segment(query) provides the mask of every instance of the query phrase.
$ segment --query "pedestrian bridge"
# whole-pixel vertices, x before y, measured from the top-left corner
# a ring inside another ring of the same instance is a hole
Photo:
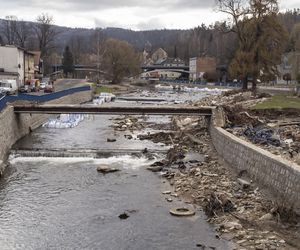
[[[140,115],[144,114],[153,115],[190,115],[210,117],[212,114],[213,107],[187,107],[165,106],[133,106],[129,107],[115,106],[104,106],[82,105],[55,105],[41,104],[43,105],[35,104],[30,105],[14,105],[14,112],[17,114],[23,113],[38,114],[93,114],[124,115]]]

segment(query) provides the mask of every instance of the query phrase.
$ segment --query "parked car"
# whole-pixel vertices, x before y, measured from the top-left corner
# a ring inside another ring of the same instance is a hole
[[[39,88],[41,89],[39,90],[44,90],[47,85],[47,83],[45,82],[41,82]]]
[[[44,89],[44,93],[50,93],[54,92],[54,88],[52,84],[47,84],[49,85],[46,85]]]
[[[30,90],[29,85],[23,85],[19,88],[19,92],[22,93],[26,93],[30,92]]]
[[[18,89],[17,87],[17,83],[16,80],[1,80],[0,83],[0,93],[8,95],[16,94]]]

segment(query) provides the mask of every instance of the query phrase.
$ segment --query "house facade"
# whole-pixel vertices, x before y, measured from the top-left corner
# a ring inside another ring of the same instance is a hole
[[[24,51],[24,81],[26,82],[28,80],[35,79],[35,68],[34,55],[33,53]]]
[[[25,50],[19,47],[13,46],[0,46],[0,80],[3,79],[12,80],[16,80],[18,87],[24,85],[27,80],[35,79],[35,57],[34,53]]]
[[[20,86],[24,84],[25,76],[25,65],[24,60],[25,52],[23,49],[13,46],[0,46],[0,79],[9,79],[16,80],[19,87]]]
[[[212,57],[193,57],[195,58],[190,58],[189,67],[190,75],[190,79],[191,81],[195,81],[199,79],[203,79],[204,74],[216,74],[217,65],[217,61],[216,58]]]
[[[297,78],[300,73],[300,52],[289,52],[291,53],[286,53],[282,56],[282,60],[280,65],[277,66],[277,69],[279,74],[277,78],[277,83],[280,84],[287,83],[287,79],[286,77],[288,74],[289,81],[294,82],[294,84],[297,80]]]

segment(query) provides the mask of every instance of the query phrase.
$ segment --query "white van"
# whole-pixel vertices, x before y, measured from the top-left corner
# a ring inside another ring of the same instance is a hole
[[[9,95],[16,94],[17,92],[17,84],[16,80],[0,80],[0,93],[3,94]]]

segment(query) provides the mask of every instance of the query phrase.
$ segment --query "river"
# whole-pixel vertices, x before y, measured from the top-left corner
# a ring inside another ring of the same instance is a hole
[[[10,165],[0,181],[0,249],[101,249],[105,250],[126,249],[140,250],[145,249],[200,249],[197,244],[205,245],[209,249],[232,249],[229,242],[217,239],[214,228],[206,222],[206,218],[201,209],[196,207],[196,215],[192,217],[181,218],[170,215],[169,211],[172,207],[188,205],[176,197],[172,203],[167,202],[162,192],[171,188],[161,175],[147,171],[146,166],[162,156],[167,148],[163,144],[158,145],[148,141],[141,141],[137,139],[129,140],[124,137],[125,132],[116,134],[111,126],[113,117],[107,116],[91,116],[73,129],[57,129],[39,128],[19,141],[13,148],[32,150],[40,149],[62,151],[68,149],[76,149],[83,150],[94,149],[114,152],[110,155],[101,155],[96,158],[86,157],[61,158],[49,157],[17,157],[12,155],[10,159]],[[119,168],[120,172],[104,175],[95,170],[100,163]],[[153,152],[154,159],[131,153],[140,151],[146,147]],[[149,123],[157,122],[164,123],[169,122],[169,117],[148,117]],[[111,136],[116,137],[118,142],[108,143],[107,138]],[[125,220],[120,220],[119,215],[125,213],[130,217]]]

